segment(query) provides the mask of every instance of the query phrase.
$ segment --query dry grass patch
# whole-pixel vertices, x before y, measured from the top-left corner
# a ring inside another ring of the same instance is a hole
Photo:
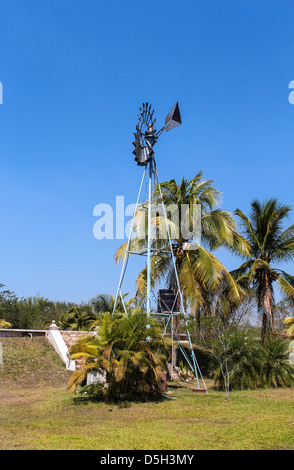
[[[101,403],[75,404],[71,396],[66,391],[66,386],[69,375],[61,361],[45,338],[31,339],[21,338],[7,341],[4,347],[4,367],[1,371],[0,392],[0,449],[113,450],[131,450],[135,449],[152,450],[241,449],[294,449],[294,389],[243,391],[231,393],[231,401],[227,403],[224,393],[212,389],[212,383],[208,381],[209,395],[193,393],[191,389],[196,385],[169,383],[170,396],[176,399],[167,399],[159,402],[110,404]]]

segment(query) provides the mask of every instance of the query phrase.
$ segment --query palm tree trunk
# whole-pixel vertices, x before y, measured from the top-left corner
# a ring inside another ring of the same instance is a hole
[[[262,317],[262,321],[261,338],[261,342],[264,343],[265,339],[267,323],[267,316],[264,312],[263,314]]]
[[[264,286],[263,291],[262,302],[263,314],[262,321],[261,342],[264,343],[266,334],[267,324],[269,321],[271,335],[274,331],[274,321],[272,305],[273,301],[273,295],[272,286],[267,276],[265,274]]]

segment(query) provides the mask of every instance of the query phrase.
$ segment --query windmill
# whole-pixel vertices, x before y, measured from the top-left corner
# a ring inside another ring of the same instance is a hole
[[[121,290],[130,255],[136,255],[147,256],[147,277],[146,298],[147,330],[150,326],[150,315],[154,315],[164,320],[165,327],[164,332],[170,331],[171,337],[177,344],[191,370],[195,376],[198,388],[194,391],[208,392],[198,364],[193,347],[188,327],[187,318],[187,314],[184,306],[183,295],[180,286],[167,216],[167,211],[163,201],[163,196],[158,176],[154,153],[154,146],[158,140],[159,136],[165,131],[167,132],[182,124],[178,101],[170,111],[166,117],[164,126],[158,131],[155,128],[155,124],[154,111],[149,103],[143,103],[142,107],[139,108],[138,121],[134,135],[135,139],[133,142],[135,159],[137,165],[144,168],[143,174],[133,216],[128,240],[117,291],[113,312],[115,315],[118,298],[120,297],[126,312],[124,300]],[[168,241],[168,249],[166,252],[170,257],[173,268],[177,286],[177,292],[167,289],[160,289],[158,292],[156,308],[152,310],[151,301],[154,294],[152,290],[151,267],[151,255],[155,256],[161,252],[157,250],[152,245],[152,237],[151,233],[152,229],[151,211],[152,199],[152,185],[156,183],[159,193],[159,203],[162,209]],[[131,241],[136,217],[140,201],[143,185],[148,174],[148,208],[147,249],[136,251],[131,251]],[[182,347],[184,346],[179,334],[174,327],[174,317],[181,315],[183,315],[186,329],[186,342],[187,348]],[[202,381],[205,388],[200,388],[199,377]],[[185,350],[188,349],[189,353]]]

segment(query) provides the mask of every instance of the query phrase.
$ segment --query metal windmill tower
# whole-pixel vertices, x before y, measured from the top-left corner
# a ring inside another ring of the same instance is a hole
[[[208,392],[200,370],[193,348],[187,322],[187,314],[184,305],[182,292],[180,286],[173,249],[171,236],[168,223],[166,208],[163,201],[163,196],[158,176],[153,148],[161,134],[165,131],[169,131],[182,123],[178,102],[177,102],[166,117],[164,126],[158,131],[154,127],[156,119],[153,117],[154,111],[149,103],[143,103],[138,116],[137,114],[138,121],[134,135],[135,139],[133,143],[135,147],[134,152],[136,164],[145,168],[144,170],[133,216],[128,240],[114,305],[113,313],[115,315],[118,298],[120,297],[126,313],[127,312],[121,289],[125,275],[130,255],[143,255],[147,256],[147,276],[146,299],[146,310],[148,321],[147,329],[149,328],[150,316],[151,314],[164,319],[165,325],[164,335],[168,329],[173,339],[177,344],[196,378],[198,388],[194,391],[199,391]],[[170,255],[178,291],[175,294],[171,289],[159,290],[157,299],[157,307],[156,311],[152,311],[151,304],[152,295],[151,262],[151,257],[160,254],[160,249],[155,249],[152,245],[152,221],[151,217],[152,193],[152,186],[156,183],[159,193],[159,201],[162,208],[165,223],[165,227],[168,238],[168,251],[164,251]],[[140,202],[143,185],[148,174],[148,211],[147,246],[144,250],[134,251],[130,250],[132,237],[136,216]],[[184,320],[186,328],[186,335],[189,353],[187,353],[179,336],[173,325],[173,319],[180,314],[184,316]],[[199,377],[201,378],[205,388],[200,388]],[[180,311],[176,311],[177,304],[180,308]]]

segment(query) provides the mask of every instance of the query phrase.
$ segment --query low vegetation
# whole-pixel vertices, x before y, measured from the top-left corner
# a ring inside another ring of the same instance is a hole
[[[223,393],[209,388],[209,394],[197,394],[191,391],[193,384],[169,383],[168,394],[171,398],[157,402],[109,404],[88,402],[78,406],[65,391],[66,381],[59,387],[37,386],[38,380],[35,387],[15,387],[15,382],[4,385],[0,382],[0,449],[24,450],[28,449],[39,450],[202,450],[208,449],[215,450],[231,449],[236,450],[294,450],[293,427],[293,407],[294,391],[290,389],[282,389],[252,390],[232,392],[230,402],[225,401]]]
[[[215,386],[221,390],[226,390],[227,394],[231,390],[254,389],[266,387],[278,388],[294,386],[294,366],[289,363],[289,341],[278,335],[270,335],[263,343],[256,334],[256,330],[237,327],[233,325],[229,328],[225,328],[222,322],[216,319],[206,319],[201,328],[191,326],[191,333],[197,348],[203,354],[207,356],[209,373],[214,379]]]
[[[64,364],[45,337],[33,337],[32,341],[29,336],[21,338],[1,337],[0,342],[2,346],[3,363],[0,366],[0,383],[3,392],[6,388],[10,389],[12,385],[18,388],[27,388],[39,386],[48,386],[57,387],[66,383],[69,379],[71,373],[65,369]]]
[[[163,378],[166,367],[168,350],[168,346],[164,340],[162,331],[157,321],[152,320],[147,331],[147,316],[141,312],[134,312],[128,316],[124,314],[112,317],[109,313],[103,314],[98,323],[97,334],[87,336],[75,344],[71,350],[71,359],[83,359],[83,363],[80,369],[73,374],[69,382],[69,391],[80,391],[83,397],[88,396],[93,399],[103,399],[108,401],[127,400],[146,400],[160,396],[162,390]],[[95,371],[105,378],[105,382],[91,385],[84,385],[88,373]],[[148,330],[148,338],[145,337]]]

